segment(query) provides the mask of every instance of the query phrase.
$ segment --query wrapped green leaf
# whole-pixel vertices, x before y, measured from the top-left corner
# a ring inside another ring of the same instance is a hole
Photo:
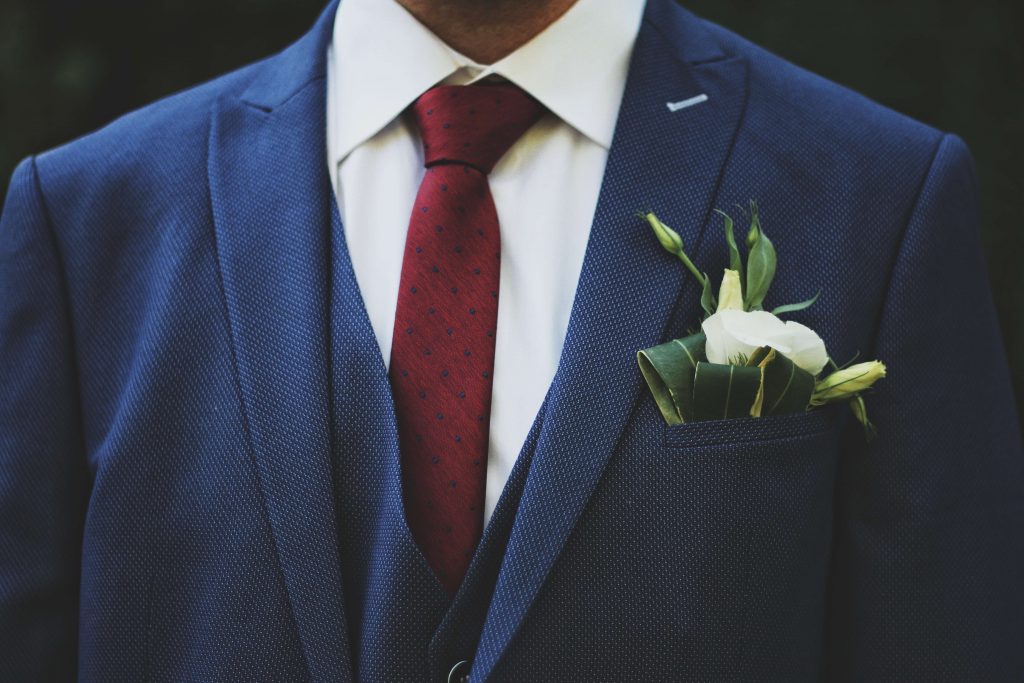
[[[694,378],[693,395],[694,421],[749,417],[761,385],[761,369],[756,367],[698,362]]]
[[[693,420],[693,386],[697,363],[705,359],[704,346],[706,339],[704,333],[698,333],[688,337],[676,340],[637,352],[638,361],[641,371],[664,418],[668,424],[674,425]]]
[[[752,354],[748,364],[763,367],[764,381],[760,415],[778,415],[802,412],[808,409],[815,389],[815,377],[795,364],[785,356],[768,347],[762,347]]]

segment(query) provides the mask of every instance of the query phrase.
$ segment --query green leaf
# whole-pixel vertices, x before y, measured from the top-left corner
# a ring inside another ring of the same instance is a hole
[[[775,249],[771,242],[761,229],[755,203],[752,203],[752,220],[751,231],[748,237],[748,244],[751,244],[748,255],[746,296],[745,303],[747,310],[760,310],[765,297],[775,276],[777,261]]]
[[[705,272],[703,275],[703,283],[701,299],[701,306],[708,316],[713,315],[717,308],[717,302],[711,284],[710,279]]]
[[[701,332],[688,337],[676,340],[638,352],[638,361],[641,372],[648,385],[659,409],[668,424],[673,425],[693,420],[693,384],[697,363],[705,359],[705,348],[706,336]]]
[[[778,306],[771,311],[772,314],[777,316],[781,314],[795,312],[807,309],[817,301],[823,291],[819,289],[819,291],[810,299],[797,303]]]
[[[865,431],[865,437],[868,442],[872,441],[877,435],[877,431],[874,425],[867,417],[866,408],[863,398],[858,393],[849,402],[850,408],[856,418],[862,425]]]
[[[729,249],[730,261],[730,269],[737,272],[742,283],[744,271],[743,262],[736,242],[734,232],[734,223],[730,216],[722,211],[714,210],[724,218],[724,229],[726,241]]]
[[[815,386],[815,379],[813,375],[794,364],[791,360],[773,349],[769,349],[766,355],[756,362],[764,364],[764,387],[762,409],[761,415],[778,415],[802,412],[808,409]]]
[[[754,367],[699,362],[695,373],[693,398],[694,420],[710,420],[749,416],[759,390],[761,378],[761,369]]]

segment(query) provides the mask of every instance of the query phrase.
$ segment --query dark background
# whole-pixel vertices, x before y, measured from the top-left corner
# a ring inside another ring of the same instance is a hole
[[[972,2],[941,0],[774,0],[696,0],[684,3],[699,14],[724,25],[795,62],[924,122],[964,137],[975,155],[982,191],[984,244],[989,262],[989,272],[1019,398],[1024,399],[1024,276],[1019,264],[1024,238],[1024,61],[1022,0],[979,0]],[[306,30],[327,2],[322,0],[0,0],[0,177],[7,178],[20,158],[67,141],[147,102],[279,50]],[[936,312],[957,325],[957,311],[947,311],[936,301]],[[949,362],[970,362],[968,348],[964,355]],[[951,255],[951,277],[956,255]]]

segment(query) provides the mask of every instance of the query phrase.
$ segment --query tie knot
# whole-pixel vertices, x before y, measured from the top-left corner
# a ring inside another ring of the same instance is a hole
[[[474,167],[486,175],[519,137],[539,119],[544,110],[540,103],[514,84],[505,82],[496,84],[484,83],[461,86],[436,86],[423,93],[411,106],[422,137],[426,167],[443,163],[467,164]]]

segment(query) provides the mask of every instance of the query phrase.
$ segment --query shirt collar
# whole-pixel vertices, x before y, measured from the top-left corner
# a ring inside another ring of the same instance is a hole
[[[338,164],[355,148],[384,128],[423,92],[439,82],[465,84],[496,74],[520,86],[565,122],[606,150],[610,147],[632,51],[643,10],[644,0],[578,0],[567,12],[531,40],[491,66],[479,65],[452,49],[393,0],[344,0],[337,11],[329,57],[328,82],[332,102],[328,135],[333,163]]]

